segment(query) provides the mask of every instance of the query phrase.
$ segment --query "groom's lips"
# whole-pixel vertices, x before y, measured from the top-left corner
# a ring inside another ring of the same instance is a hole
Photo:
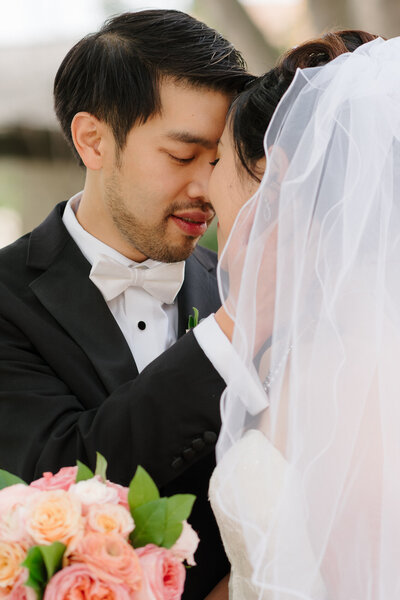
[[[205,233],[210,222],[214,216],[214,213],[210,211],[206,212],[200,211],[192,211],[178,214],[172,214],[171,218],[176,225],[186,234],[192,237],[200,237]]]

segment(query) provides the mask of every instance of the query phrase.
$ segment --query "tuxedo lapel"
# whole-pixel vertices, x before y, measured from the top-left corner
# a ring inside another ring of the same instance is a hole
[[[58,205],[45,221],[32,233],[29,251],[28,265],[43,269],[43,273],[30,283],[33,292],[45,308],[79,345],[91,361],[108,392],[112,391],[121,384],[136,377],[138,371],[132,355],[123,335],[101,294],[94,284],[89,279],[90,265],[67,232],[61,220],[63,205]]]
[[[44,307],[80,346],[94,366],[107,391],[110,392],[123,383],[136,377],[138,372],[133,356],[119,327],[97,287],[89,279],[90,265],[68,233],[62,221],[62,216],[65,203],[58,204],[44,222],[31,233],[27,265],[43,272],[29,284],[33,292]],[[178,338],[186,332],[189,315],[193,313],[193,307],[198,308],[200,320],[217,310],[221,304],[217,288],[214,256],[199,246],[186,261],[184,283],[178,297]]]
[[[178,297],[178,307],[179,311],[178,326],[178,338],[186,332],[189,314],[193,314],[193,306],[199,310],[199,320],[214,312],[220,307],[221,303],[219,296],[215,272],[215,263],[205,249],[198,247],[186,262],[184,283]]]

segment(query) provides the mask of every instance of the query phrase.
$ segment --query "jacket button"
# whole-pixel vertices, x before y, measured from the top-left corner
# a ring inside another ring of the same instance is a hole
[[[197,452],[199,452],[203,450],[205,446],[205,441],[201,438],[197,438],[192,441],[192,448]]]
[[[211,431],[206,431],[205,433],[204,431],[203,438],[204,442],[209,445],[217,443],[216,442],[218,437],[216,433]]]
[[[183,458],[182,457],[179,457],[175,458],[171,465],[171,466],[174,470],[178,470],[183,466],[184,462]]]
[[[196,453],[195,452],[192,448],[187,448],[182,453],[185,460],[188,461],[192,460],[194,458]]]

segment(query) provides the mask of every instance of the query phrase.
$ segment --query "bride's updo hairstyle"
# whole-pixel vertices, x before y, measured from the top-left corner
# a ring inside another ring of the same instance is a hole
[[[344,30],[337,32],[330,32],[317,39],[306,42],[290,50],[283,55],[276,66],[264,75],[254,80],[248,87],[235,101],[232,106],[230,116],[230,123],[236,151],[241,164],[250,176],[256,180],[261,181],[255,170],[255,165],[264,155],[263,139],[269,123],[278,104],[292,82],[297,69],[321,66],[331,61],[343,53],[352,52],[361,45],[371,41],[379,36],[357,30]]]

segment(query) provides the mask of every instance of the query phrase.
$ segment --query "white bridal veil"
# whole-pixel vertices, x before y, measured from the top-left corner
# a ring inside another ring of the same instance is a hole
[[[322,67],[300,71],[281,102],[266,133],[267,170],[256,195],[243,207],[222,256],[219,273],[220,287],[225,304],[236,323],[233,344],[239,359],[233,366],[222,402],[222,430],[217,449],[218,462],[225,462],[217,502],[244,532],[244,550],[253,567],[253,581],[262,599],[353,600],[398,600],[400,596],[400,37],[388,41],[374,40]],[[247,476],[251,477],[252,497],[245,493],[246,473],[238,474],[243,456],[234,452],[235,445],[257,429],[282,458],[280,473],[268,469],[269,455],[260,451]],[[263,497],[268,486],[275,487],[279,483],[274,503]]]

